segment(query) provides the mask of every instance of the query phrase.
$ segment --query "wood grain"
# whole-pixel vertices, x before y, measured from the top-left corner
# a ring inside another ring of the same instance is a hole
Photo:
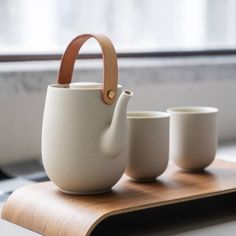
[[[236,164],[219,160],[216,160],[205,172],[197,173],[189,173],[180,171],[177,167],[170,165],[165,173],[156,182],[150,183],[138,183],[132,182],[124,175],[111,192],[99,195],[83,196],[65,194],[61,192],[50,182],[46,182],[30,185],[22,188],[14,192],[5,204],[2,213],[2,218],[16,224],[44,235],[89,235],[99,222],[112,215],[165,205],[177,203],[236,191]]]

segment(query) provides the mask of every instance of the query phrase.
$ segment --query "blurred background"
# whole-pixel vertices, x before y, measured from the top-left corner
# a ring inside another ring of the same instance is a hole
[[[113,42],[118,54],[119,76],[119,83],[133,91],[134,95],[129,104],[129,110],[155,110],[164,111],[169,107],[185,105],[213,106],[219,108],[219,145],[218,156],[226,160],[236,161],[236,19],[236,0],[230,0],[53,0],[0,0],[0,212],[3,203],[14,190],[29,183],[48,180],[41,163],[41,129],[46,91],[48,85],[56,82],[61,58],[66,47],[72,39],[80,34],[89,33],[101,33],[107,35]],[[75,66],[73,81],[102,81],[102,66],[100,49],[94,40],[90,40],[83,48]],[[25,230],[6,225],[0,219],[0,235],[36,235],[31,232],[26,234]],[[202,225],[206,226],[205,220]]]
[[[116,46],[118,52],[144,52],[167,51],[205,50],[214,49],[235,49],[236,43],[236,2],[232,0],[149,0],[145,1],[139,0],[88,0],[43,0],[39,1],[23,0],[1,0],[0,17],[0,54],[19,54],[62,53],[69,41],[76,36],[85,32],[96,32],[103,33],[109,36]],[[87,47],[88,52],[94,49],[91,47]]]
[[[159,110],[164,111],[169,107],[184,105],[193,105],[214,106],[219,108],[219,140],[224,150],[220,155],[230,159],[235,155],[236,121],[235,97],[236,93],[236,0],[112,0],[43,0],[39,1],[25,0],[1,0],[0,9],[0,156],[1,175],[3,179],[15,176],[27,176],[28,180],[40,180],[47,179],[41,165],[41,129],[44,104],[47,86],[56,81],[62,55],[66,47],[73,38],[80,34],[87,33],[104,33],[113,41],[118,54],[119,72],[119,83],[133,91],[135,95],[129,105],[129,110]],[[74,74],[74,80],[87,81],[101,81],[102,69],[100,50],[96,42],[90,40],[82,49],[80,59],[76,63]],[[7,189],[5,183],[0,188],[9,193],[20,185],[19,183]]]

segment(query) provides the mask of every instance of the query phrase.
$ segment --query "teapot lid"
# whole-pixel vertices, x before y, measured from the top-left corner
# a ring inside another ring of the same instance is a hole
[[[103,88],[103,83],[95,82],[76,82],[68,84],[70,89],[86,90],[102,90]],[[117,86],[118,89],[122,87],[119,83]]]
[[[92,82],[74,82],[76,83],[71,83],[69,84],[69,88],[74,89],[86,90],[101,89],[103,88],[103,84],[102,83]]]

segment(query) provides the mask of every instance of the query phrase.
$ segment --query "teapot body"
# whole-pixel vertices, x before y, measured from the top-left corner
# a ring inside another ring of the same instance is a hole
[[[124,172],[127,164],[126,148],[115,158],[106,156],[100,148],[100,144],[103,133],[108,129],[111,123],[114,110],[116,105],[116,101],[110,105],[103,103],[101,99],[101,87],[90,89],[72,89],[63,85],[56,84],[48,86],[45,104],[42,129],[42,157],[45,170],[50,179],[57,185],[59,189],[65,192],[85,194],[90,193],[95,193],[107,191],[118,181]],[[119,96],[122,91],[122,87],[118,86],[117,93]]]

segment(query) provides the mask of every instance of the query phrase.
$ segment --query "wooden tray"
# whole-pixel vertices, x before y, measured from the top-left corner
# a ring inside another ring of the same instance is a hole
[[[69,195],[59,192],[55,186],[50,182],[46,182],[30,185],[22,188],[14,192],[9,198],[5,204],[2,213],[2,218],[16,224],[44,235],[89,235],[96,226],[107,217],[114,215],[150,208],[208,197],[236,191],[236,164],[219,160],[216,160],[205,172],[192,174],[180,171],[176,166],[170,165],[165,173],[156,182],[143,184],[132,182],[124,175],[117,185],[115,185],[111,192],[99,195],[87,196]]]

